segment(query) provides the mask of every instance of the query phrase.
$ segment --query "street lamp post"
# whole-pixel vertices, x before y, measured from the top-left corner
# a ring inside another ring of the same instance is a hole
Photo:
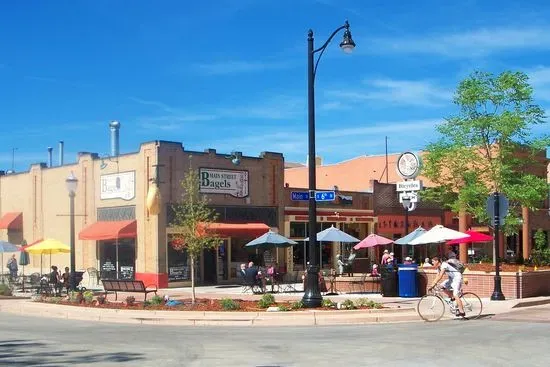
[[[309,265],[307,269],[307,279],[305,292],[302,301],[305,307],[317,307],[321,305],[322,299],[318,285],[319,267],[316,254],[317,249],[316,230],[316,208],[315,193],[316,187],[315,118],[314,93],[314,83],[317,67],[321,57],[329,43],[338,32],[345,29],[342,42],[340,44],[341,49],[348,54],[354,49],[355,45],[349,30],[349,24],[347,19],[344,24],[335,30],[324,44],[319,49],[314,49],[314,41],[313,32],[310,28],[308,35],[308,137],[309,198]],[[319,53],[316,62],[314,59],[315,53]]]
[[[403,196],[402,200],[402,204],[404,209],[404,218],[404,228],[405,228],[404,232],[404,236],[408,235],[409,219],[409,213],[411,201],[411,198],[408,196]],[[404,245],[403,248],[405,253],[404,255],[402,250],[402,257],[403,257],[402,261],[403,261],[406,253],[408,257],[408,252],[407,245]]]
[[[72,171],[66,180],[66,185],[69,193],[70,203],[70,289],[74,291],[76,289],[75,278],[76,273],[75,266],[75,219],[74,200],[78,182]]]

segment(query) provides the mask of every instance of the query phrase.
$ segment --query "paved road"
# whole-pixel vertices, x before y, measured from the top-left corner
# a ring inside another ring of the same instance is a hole
[[[501,314],[494,317],[493,320],[504,321],[535,322],[550,323],[550,305],[549,304],[542,306],[538,306],[523,308],[516,309],[512,312]]]
[[[251,328],[233,327],[168,327],[122,324],[97,323],[0,314],[0,366],[7,366],[217,366],[357,366],[380,365],[437,366],[445,365],[486,366],[547,366],[550,355],[548,344],[548,324],[526,323],[487,320],[465,321],[454,320],[436,323],[381,324],[364,326]],[[450,353],[446,362],[441,358]]]

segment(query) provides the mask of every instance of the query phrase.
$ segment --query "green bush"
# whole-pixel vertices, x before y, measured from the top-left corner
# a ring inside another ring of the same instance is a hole
[[[93,300],[94,295],[92,291],[85,291],[83,294],[83,298],[86,303],[91,303]]]
[[[335,307],[335,304],[331,299],[325,298],[322,301],[322,307]]]
[[[280,312],[281,311],[290,311],[292,308],[287,305],[282,304],[278,306]]]
[[[351,299],[346,299],[342,304],[342,308],[345,309],[355,309],[357,308],[354,303]]]
[[[274,304],[275,303],[275,299],[273,295],[271,294],[264,294],[260,300],[259,299],[258,306],[261,308],[267,308]]]
[[[50,299],[49,297],[49,302],[57,304],[61,303],[62,299],[62,297],[51,297]]]
[[[0,284],[0,295],[7,296],[12,296],[13,294],[12,289],[6,284]]]
[[[291,304],[291,308],[294,309],[300,309],[304,308],[304,305],[302,301],[301,300],[297,300],[299,301],[296,301]]]
[[[143,307],[145,308],[152,305],[152,301],[148,300],[145,300],[143,303]]]
[[[240,309],[240,305],[239,302],[229,298],[224,298],[220,300],[220,303],[223,309],[227,311],[236,310]]]
[[[156,295],[155,295],[151,298],[150,303],[152,305],[161,305],[163,302],[163,297]]]

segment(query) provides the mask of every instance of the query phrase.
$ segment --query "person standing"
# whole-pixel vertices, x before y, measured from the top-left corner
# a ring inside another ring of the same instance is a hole
[[[9,269],[10,273],[10,281],[12,282],[16,280],[17,278],[18,266],[15,254],[13,254],[11,258],[8,260],[7,267]]]

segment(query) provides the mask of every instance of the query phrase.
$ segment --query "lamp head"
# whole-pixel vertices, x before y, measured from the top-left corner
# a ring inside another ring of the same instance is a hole
[[[70,194],[74,194],[76,191],[78,183],[78,179],[77,179],[72,171],[71,171],[70,175],[66,178],[66,185],[68,190]]]
[[[236,166],[240,164],[242,156],[242,152],[235,151],[234,150],[228,158],[231,159],[232,164]]]
[[[349,24],[347,20],[346,19],[345,25],[345,29],[342,42],[340,44],[341,49],[346,53],[352,53],[352,52],[356,45],[352,38],[351,32],[350,32],[349,28]]]

